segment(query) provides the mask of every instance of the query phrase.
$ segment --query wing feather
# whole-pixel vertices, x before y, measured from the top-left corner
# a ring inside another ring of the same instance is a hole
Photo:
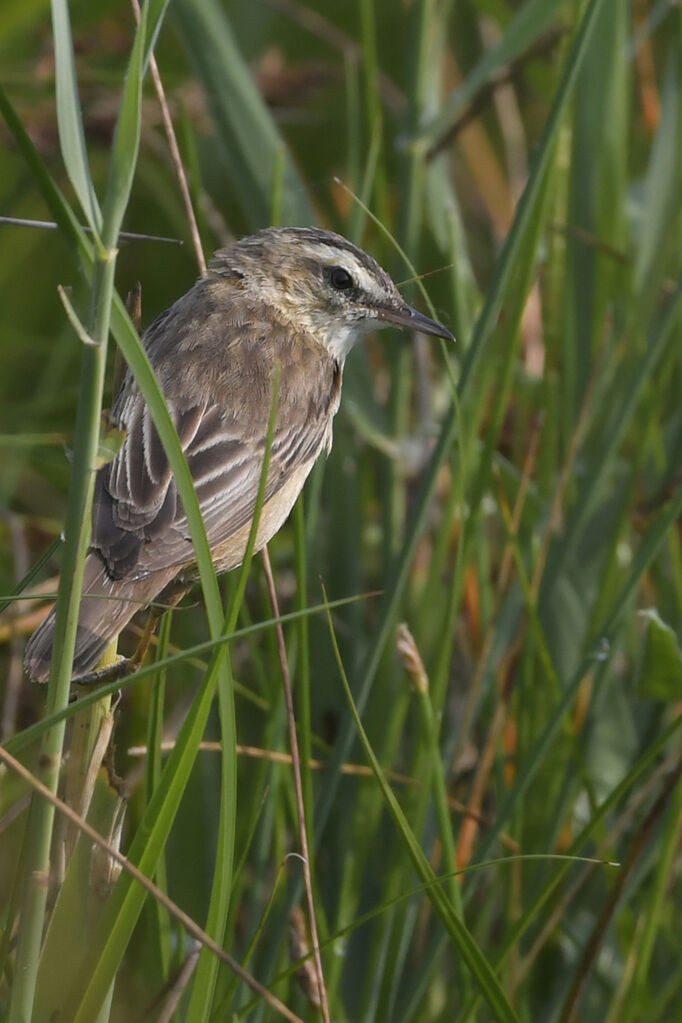
[[[160,382],[192,475],[211,548],[224,543],[248,523],[253,514],[263,461],[274,363],[278,359],[283,367],[278,398],[278,418],[273,440],[266,494],[267,502],[303,464],[310,463],[328,442],[331,419],[338,405],[340,370],[322,347],[310,341],[299,355],[300,339],[293,343],[288,329],[258,318],[259,332],[254,334],[254,324],[234,296],[231,305],[205,309],[200,331],[203,344],[196,346],[197,325],[185,307],[192,291],[150,328],[144,340]],[[112,578],[141,577],[176,565],[180,568],[193,560],[189,528],[166,455],[150,415],[132,378],[127,378],[114,410],[115,421],[126,430],[126,440],[114,460],[99,471],[96,482],[91,545],[101,554]],[[305,367],[306,387],[305,401],[300,398],[300,363]],[[194,374],[188,373],[189,359],[194,359]],[[204,280],[193,289],[208,289]]]

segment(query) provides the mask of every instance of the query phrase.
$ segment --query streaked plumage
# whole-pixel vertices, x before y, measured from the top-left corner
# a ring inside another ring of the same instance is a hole
[[[216,567],[223,572],[241,563],[253,515],[264,454],[275,364],[281,364],[277,417],[257,550],[270,539],[286,519],[318,455],[331,447],[333,417],[339,407],[343,362],[359,334],[394,322],[449,338],[448,330],[406,306],[392,281],[371,257],[342,237],[319,229],[266,229],[216,254],[206,276],[152,323],[142,340],[162,389],[192,473]],[[91,548],[87,558],[73,675],[87,673],[140,606],[155,598],[176,577],[189,581],[194,577],[193,554],[188,526],[166,456],[133,377],[128,373],[114,405],[113,420],[127,435],[116,458],[97,473],[93,510]],[[28,643],[25,661],[28,674],[39,682],[48,678],[55,619],[52,611]]]

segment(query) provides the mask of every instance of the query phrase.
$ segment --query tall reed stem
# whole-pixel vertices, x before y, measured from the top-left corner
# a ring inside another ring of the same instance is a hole
[[[91,327],[90,336],[95,343],[83,347],[72,473],[70,482],[63,558],[58,593],[54,649],[48,690],[46,714],[62,711],[68,705],[85,558],[90,536],[90,519],[98,441],[116,257],[116,248],[108,247],[99,252],[95,265],[89,321]],[[42,937],[50,870],[50,850],[54,819],[53,804],[33,796],[27,828],[25,877],[16,961],[16,973],[8,1023],[23,1023],[31,1017]],[[41,744],[39,776],[53,794],[57,791],[66,723],[62,721],[47,731]]]

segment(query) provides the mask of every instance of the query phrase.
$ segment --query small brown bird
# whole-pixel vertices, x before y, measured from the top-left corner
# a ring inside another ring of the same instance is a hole
[[[450,331],[406,304],[389,276],[367,253],[339,235],[314,228],[265,229],[216,254],[206,275],[150,325],[142,340],[166,399],[193,478],[216,568],[225,572],[241,564],[254,512],[264,456],[275,366],[280,365],[277,417],[256,550],[262,548],[284,523],[318,455],[331,447],[333,418],[339,406],[344,361],[359,336],[381,326],[397,325],[452,340]],[[126,437],[117,457],[98,471],[95,487],[90,551],[87,556],[74,659],[74,676],[81,676],[96,665],[107,646],[138,610],[172,583],[189,586],[197,577],[189,529],[165,452],[133,376],[128,372],[114,404],[113,421]],[[45,681],[49,674],[56,618],[52,610],[27,644],[25,667],[32,680]]]

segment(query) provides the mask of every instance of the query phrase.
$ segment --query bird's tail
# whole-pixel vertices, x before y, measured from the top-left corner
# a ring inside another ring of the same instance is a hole
[[[73,678],[83,675],[96,666],[110,642],[125,626],[142,605],[155,597],[172,577],[172,573],[158,573],[141,580],[112,580],[98,554],[91,553],[86,557],[83,587],[83,595],[80,606],[73,665]],[[53,650],[55,626],[55,611],[53,608],[27,643],[24,661],[25,671],[34,682],[46,682],[49,676]]]

